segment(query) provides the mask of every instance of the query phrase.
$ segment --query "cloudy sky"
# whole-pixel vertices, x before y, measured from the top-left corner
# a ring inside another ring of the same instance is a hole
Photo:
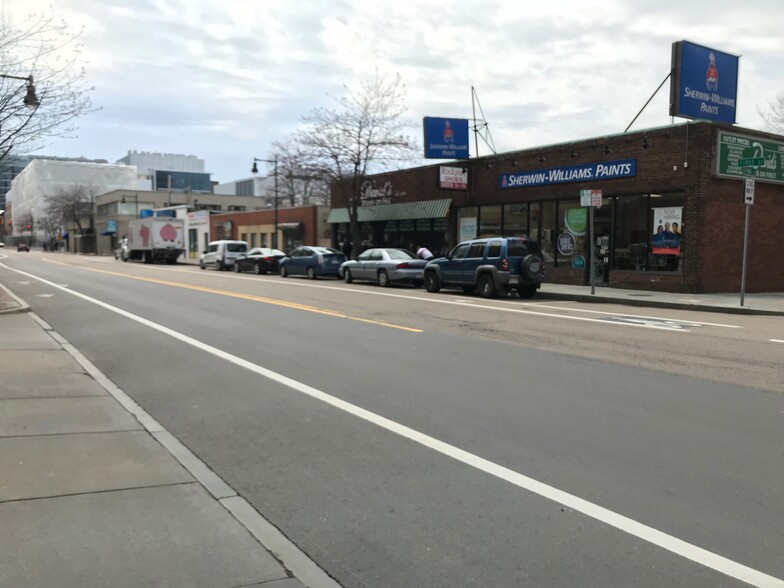
[[[672,41],[686,39],[741,56],[737,121],[740,126],[763,128],[756,108],[771,103],[784,88],[784,1],[699,0],[550,0],[544,3],[521,0],[172,0],[58,0],[53,5],[72,26],[83,27],[84,56],[94,104],[102,109],[78,120],[78,138],[52,140],[41,153],[117,160],[131,150],[192,154],[204,159],[214,179],[223,182],[247,176],[253,156],[268,157],[273,141],[283,140],[301,124],[301,116],[354,88],[375,74],[400,74],[407,87],[407,118],[413,123],[411,134],[421,143],[422,116],[472,117],[471,85],[475,87],[498,152],[622,132],[669,72]],[[634,125],[633,130],[670,124],[667,83]],[[50,11],[51,0],[2,0],[5,8],[19,21],[31,10]]]

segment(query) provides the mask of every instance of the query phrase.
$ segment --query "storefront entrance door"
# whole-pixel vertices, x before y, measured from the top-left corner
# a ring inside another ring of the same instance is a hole
[[[612,207],[613,199],[609,197],[603,198],[602,206],[594,209],[594,240],[592,250],[592,263],[594,263],[595,281],[595,285],[605,285],[609,284],[609,276],[611,264],[612,214]]]

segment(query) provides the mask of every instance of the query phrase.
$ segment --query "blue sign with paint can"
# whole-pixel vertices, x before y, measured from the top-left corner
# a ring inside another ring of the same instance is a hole
[[[461,119],[430,117],[425,117],[423,121],[425,150],[424,157],[428,159],[469,159],[469,132],[467,119]]]

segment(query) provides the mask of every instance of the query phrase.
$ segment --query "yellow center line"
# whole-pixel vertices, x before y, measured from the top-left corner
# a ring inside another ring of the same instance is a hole
[[[177,282],[137,276],[111,271],[79,266],[46,258],[42,259],[50,263],[67,267],[129,279],[191,290],[269,304],[286,308],[305,311],[332,317],[362,322],[375,325],[382,326],[414,333],[423,333],[423,330],[370,319],[352,316],[341,312],[272,298],[223,290]]]

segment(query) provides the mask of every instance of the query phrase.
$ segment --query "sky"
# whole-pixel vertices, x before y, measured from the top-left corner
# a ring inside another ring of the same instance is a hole
[[[253,157],[269,158],[274,141],[285,141],[313,108],[335,106],[334,100],[376,75],[400,75],[407,88],[405,119],[411,122],[410,135],[422,145],[422,116],[472,118],[473,85],[498,153],[622,133],[664,79],[670,68],[672,43],[684,39],[740,56],[737,125],[757,129],[765,126],[758,112],[784,91],[784,33],[784,2],[778,0],[737,1],[649,0],[550,0],[546,2],[519,0],[122,0],[58,0],[53,7],[74,28],[83,27],[83,55],[93,103],[101,109],[79,118],[75,137],[51,140],[38,153],[116,160],[133,150],[197,155],[219,183],[248,177]],[[670,125],[668,81],[631,128],[635,130]],[[20,21],[33,10],[52,11],[52,0],[2,0],[5,11]],[[480,140],[480,156],[491,153]]]

